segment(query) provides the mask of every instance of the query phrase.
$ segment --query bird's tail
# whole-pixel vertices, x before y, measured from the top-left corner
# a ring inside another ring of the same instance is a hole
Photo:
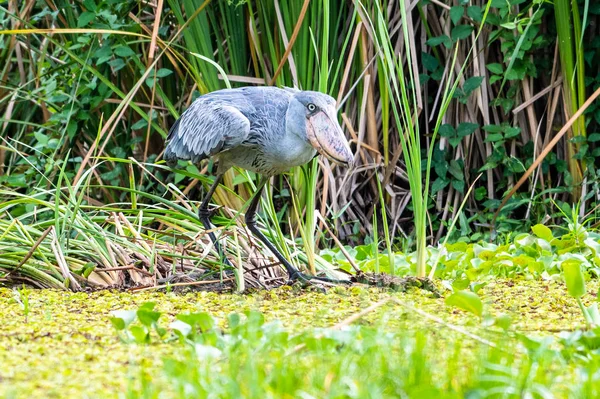
[[[208,157],[208,155],[203,153],[197,154],[192,151],[191,152],[183,142],[183,138],[177,135],[181,118],[174,123],[169,132],[166,142],[166,146],[163,157],[169,167],[173,167],[177,165],[177,160],[191,160],[193,164],[197,164],[202,160]]]

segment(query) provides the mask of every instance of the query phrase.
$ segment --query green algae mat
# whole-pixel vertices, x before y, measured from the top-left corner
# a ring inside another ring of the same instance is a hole
[[[585,325],[577,304],[567,295],[564,284],[552,281],[502,280],[488,283],[479,292],[487,316],[482,318],[445,304],[445,300],[420,289],[402,293],[360,288],[334,288],[325,293],[304,291],[289,287],[246,295],[207,293],[129,293],[102,291],[88,294],[49,290],[20,291],[0,288],[0,398],[180,398],[203,397],[226,398],[381,398],[388,397],[443,398],[526,397],[537,398],[597,397],[599,387],[592,375],[600,373],[600,356],[596,359],[593,338],[580,331]],[[139,319],[120,331],[116,329],[126,311],[138,309]],[[137,331],[149,314],[152,321],[143,342],[135,339]],[[510,326],[497,327],[488,321],[499,315],[510,318]],[[583,298],[586,303],[596,299],[589,295]],[[194,314],[199,324],[189,321]],[[590,288],[597,290],[595,281]]]

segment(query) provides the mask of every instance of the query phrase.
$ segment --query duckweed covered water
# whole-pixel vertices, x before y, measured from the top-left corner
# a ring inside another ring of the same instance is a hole
[[[288,286],[276,290],[243,295],[198,292],[182,294],[149,292],[139,293],[110,292],[80,293],[46,290],[31,290],[24,294],[28,299],[28,309],[24,309],[16,290],[0,289],[0,397],[17,398],[47,398],[182,397],[182,386],[190,386],[190,379],[199,383],[207,377],[215,397],[227,397],[234,391],[245,397],[276,397],[281,394],[261,372],[254,383],[263,388],[256,390],[238,391],[245,383],[229,376],[233,371],[229,362],[218,361],[222,368],[212,368],[214,376],[203,374],[188,346],[175,342],[165,343],[156,338],[150,345],[127,344],[120,342],[109,320],[111,311],[137,308],[145,302],[156,302],[156,310],[163,313],[159,323],[165,327],[180,313],[203,311],[211,315],[219,326],[226,329],[228,315],[253,310],[263,314],[267,323],[278,320],[287,337],[296,334],[312,342],[323,335],[322,327],[330,327],[373,304],[390,297],[395,297],[445,321],[510,348],[515,344],[493,338],[500,332],[485,331],[477,317],[445,305],[443,298],[433,298],[429,292],[414,290],[409,293],[393,293],[374,289],[352,288],[335,288],[326,293],[300,291]],[[348,384],[360,384],[352,367],[364,366],[371,355],[374,368],[390,363],[389,373],[403,369],[393,367],[392,359],[403,357],[409,360],[402,367],[439,365],[428,381],[414,377],[415,383],[437,380],[439,372],[443,387],[433,387],[431,392],[455,392],[450,397],[464,391],[461,386],[474,383],[465,372],[481,369],[481,344],[442,325],[419,316],[396,304],[390,303],[368,314],[352,324],[368,328],[351,337],[366,337],[373,332],[382,336],[389,333],[400,339],[392,338],[383,359],[379,353],[362,353],[360,358],[351,357],[335,344],[336,351],[324,361],[308,353],[297,355],[316,366],[327,367],[337,373],[301,378],[296,384],[306,383],[306,397],[368,397],[358,387],[356,396],[336,388],[347,370],[349,377]],[[511,280],[489,283],[479,292],[490,314],[507,313],[512,317],[514,330],[538,336],[557,335],[559,331],[584,327],[578,306],[566,295],[563,283]],[[387,393],[386,385],[393,386],[394,375],[389,375],[390,381],[373,379],[369,397],[394,397],[398,389]],[[565,397],[572,387],[565,380],[555,379],[555,397]],[[403,346],[403,337],[410,338],[415,345],[428,345],[423,352]],[[285,348],[278,364],[285,368],[284,359],[296,356],[293,345],[291,351]],[[254,372],[247,369],[239,374],[252,387]],[[262,349],[240,346],[241,359],[254,351],[258,354]],[[576,374],[576,365],[564,364],[563,375]],[[273,375],[273,363],[253,365],[263,367]],[[298,365],[297,371],[310,369],[310,364]],[[595,292],[598,283],[592,282],[589,287]],[[231,386],[219,393],[217,387],[227,387],[230,380]],[[419,359],[418,353],[426,353],[426,359]],[[268,354],[278,352],[272,348],[266,348]],[[328,383],[330,391],[320,391]],[[293,382],[293,369],[287,372]],[[335,364],[338,358],[347,365]],[[237,353],[223,349],[222,353]],[[239,368],[246,364],[240,359]],[[595,299],[589,294],[587,301]]]

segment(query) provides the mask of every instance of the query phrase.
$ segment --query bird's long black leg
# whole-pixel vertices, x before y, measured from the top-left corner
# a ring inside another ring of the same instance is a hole
[[[198,218],[203,224],[205,228],[208,232],[209,236],[212,242],[223,263],[229,266],[231,266],[220,245],[214,233],[215,232],[210,231],[212,228],[210,217],[211,212],[208,208],[211,199],[216,189],[222,180],[223,174],[218,174],[215,178],[214,182],[207,193],[203,199],[198,211]]]
[[[345,283],[342,281],[313,276],[308,276],[300,272],[290,264],[290,262],[284,257],[258,228],[255,219],[256,213],[263,189],[268,180],[268,177],[263,177],[259,183],[246,212],[245,219],[247,225],[251,232],[261,240],[285,267],[291,281],[299,279],[306,281],[315,279],[323,281],[339,283]]]
[[[258,228],[256,225],[256,218],[255,220],[256,213],[263,189],[268,180],[268,177],[262,177],[262,178],[258,185],[255,193],[246,212],[245,219],[247,225],[251,232],[260,239],[279,260],[284,266],[291,280],[297,279],[300,275],[299,271],[295,269],[283,255],[275,247],[268,239]]]

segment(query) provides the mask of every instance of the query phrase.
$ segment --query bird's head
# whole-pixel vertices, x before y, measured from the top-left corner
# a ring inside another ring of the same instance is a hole
[[[290,130],[306,139],[318,152],[336,163],[351,165],[353,161],[353,156],[337,118],[336,101],[330,96],[319,92],[309,91],[294,91],[287,114],[287,125]]]

